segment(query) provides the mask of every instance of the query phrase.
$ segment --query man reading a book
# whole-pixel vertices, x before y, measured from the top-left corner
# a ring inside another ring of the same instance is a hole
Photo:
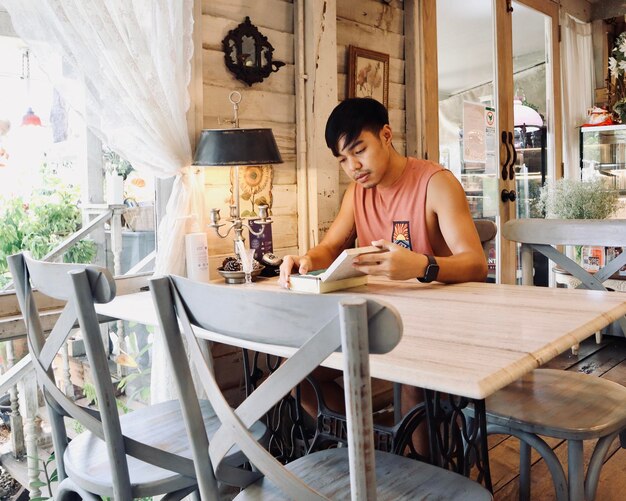
[[[400,155],[392,144],[393,135],[386,108],[376,100],[368,98],[351,98],[342,102],[333,110],[326,124],[325,136],[327,144],[337,158],[344,171],[352,180],[344,196],[339,213],[320,244],[301,256],[285,255],[280,271],[279,285],[289,288],[289,275],[297,270],[301,274],[329,266],[342,251],[355,245],[379,247],[387,252],[359,255],[352,263],[357,269],[368,274],[385,276],[392,280],[416,279],[427,282],[435,281],[447,283],[486,280],[487,264],[462,186],[450,171],[433,162]],[[333,382],[339,373],[320,367],[313,375],[322,386],[328,406],[337,411],[343,411],[343,391]],[[403,409],[409,409],[418,402],[420,392],[414,388],[403,388]],[[303,388],[303,403],[306,410],[315,415],[316,407],[314,393],[308,388]]]

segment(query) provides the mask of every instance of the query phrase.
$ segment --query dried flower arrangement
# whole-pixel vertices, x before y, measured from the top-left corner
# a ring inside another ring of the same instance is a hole
[[[619,209],[620,205],[618,190],[607,188],[605,182],[600,178],[587,181],[580,181],[572,179],[561,179],[555,182],[548,182],[541,190],[540,196],[537,204],[540,211],[545,214],[545,218],[572,219],[604,219],[609,217]]]

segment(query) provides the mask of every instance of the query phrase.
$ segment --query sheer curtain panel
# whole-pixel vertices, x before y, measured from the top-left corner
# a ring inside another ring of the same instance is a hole
[[[580,22],[568,14],[564,13],[561,16],[562,34],[562,50],[563,114],[563,130],[564,146],[563,150],[564,174],[566,178],[580,179],[580,160],[578,127],[586,121],[587,109],[592,106],[594,97],[592,33],[590,24]]]
[[[194,191],[200,190],[189,171],[192,157],[186,118],[189,101],[188,87],[191,73],[193,14],[193,0],[110,0],[104,1],[64,0],[0,0],[9,13],[17,34],[27,43],[39,64],[66,101],[79,113],[83,115],[88,127],[106,144],[130,162],[137,170],[160,177],[178,176],[168,206],[167,213],[159,229],[159,250],[156,267],[157,273],[184,274],[184,237],[187,220],[180,217],[188,215]],[[58,59],[49,57],[51,53],[61,57],[63,64],[58,64]]]
[[[167,207],[166,214],[159,226],[158,253],[155,273],[185,275],[184,237],[191,213],[202,214],[202,184],[190,167],[192,158],[186,115],[190,102],[188,90],[191,74],[193,15],[193,0],[0,0],[0,4],[6,8],[17,33],[31,49],[39,64],[66,101],[83,116],[88,127],[108,146],[130,162],[137,170],[163,178],[177,176]],[[152,398],[155,402],[168,398],[167,389],[174,387],[171,372],[167,366],[160,335],[155,335],[153,348]]]

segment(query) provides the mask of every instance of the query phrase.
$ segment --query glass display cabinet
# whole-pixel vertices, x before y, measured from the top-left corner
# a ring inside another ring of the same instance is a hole
[[[599,175],[605,177],[615,189],[619,190],[622,196],[626,196],[626,125],[596,126],[580,127],[580,164],[582,180],[593,179]]]

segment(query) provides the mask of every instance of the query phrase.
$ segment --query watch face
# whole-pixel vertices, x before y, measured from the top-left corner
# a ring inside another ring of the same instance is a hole
[[[436,280],[439,270],[439,266],[433,256],[427,255],[428,260],[428,264],[425,270],[424,278],[418,280],[424,282],[431,282]]]
[[[436,280],[439,270],[439,266],[436,264],[429,264],[426,270],[425,279],[429,282]]]

